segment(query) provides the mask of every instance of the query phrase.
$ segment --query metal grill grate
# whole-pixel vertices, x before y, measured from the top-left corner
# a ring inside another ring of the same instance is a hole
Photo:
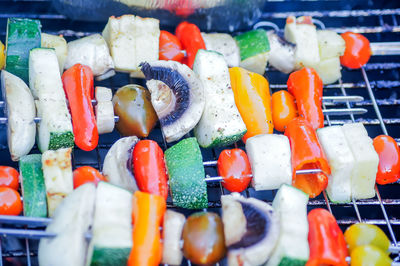
[[[264,12],[261,20],[272,22],[282,29],[286,17],[290,14],[299,15],[311,15],[320,21],[317,25],[340,32],[349,30],[366,34],[371,41],[379,43],[390,42],[385,48],[395,47],[390,56],[386,55],[373,56],[368,64],[362,70],[342,70],[343,78],[337,83],[324,87],[324,96],[335,96],[362,95],[365,100],[354,103],[347,102],[339,103],[324,103],[323,108],[333,106],[337,108],[366,108],[369,112],[363,115],[325,116],[326,125],[339,125],[344,123],[363,122],[372,138],[380,134],[389,134],[400,143],[400,77],[400,63],[399,43],[393,43],[400,38],[400,27],[398,23],[400,15],[400,9],[371,9],[373,10],[330,11]],[[308,208],[325,207],[335,215],[340,226],[344,229],[349,225],[360,221],[380,226],[392,241],[392,250],[399,250],[400,226],[400,184],[376,186],[377,195],[373,199],[353,201],[349,204],[338,204],[330,202],[325,194],[309,201]],[[74,22],[56,13],[50,6],[47,0],[30,0],[8,1],[0,0],[0,40],[5,40],[6,17],[27,17],[41,19],[43,26],[43,32],[62,34],[69,40],[99,32],[103,29],[104,23],[84,22]],[[14,231],[9,230],[7,235],[3,234],[0,241],[0,254],[2,258],[0,265],[37,265],[37,240],[19,239],[10,236]],[[101,170],[104,158],[111,145],[120,137],[117,131],[100,136],[98,148],[88,153],[75,148],[73,154],[73,168],[86,164]],[[219,182],[208,183],[209,211],[219,211],[221,195],[227,193]],[[143,83],[143,81],[134,80],[125,74],[119,73],[112,78],[95,84],[112,88],[114,92],[120,87],[129,83]],[[272,92],[286,87],[286,81],[288,76],[269,68],[267,74]],[[5,127],[0,124],[0,154],[1,164],[17,167],[10,159],[5,139]],[[253,196],[271,203],[277,191],[255,191],[251,188],[242,192],[245,197]],[[202,149],[204,161],[216,161],[222,148]],[[149,138],[155,140],[165,149],[173,145],[164,142],[159,125],[150,134]],[[215,165],[205,165],[206,175],[217,176]],[[28,228],[42,229],[49,219],[44,219]],[[289,3],[271,3],[272,9],[288,4]],[[243,142],[227,148],[237,147],[244,148]],[[167,206],[173,209],[172,201],[168,197]],[[28,229],[25,225],[14,225],[11,229],[16,227]],[[306,3],[305,7],[314,10],[312,5]],[[298,1],[291,1],[294,10]],[[331,1],[319,1],[332,6]],[[1,226],[1,231],[9,227]],[[399,261],[398,255],[394,260]],[[31,152],[38,153],[37,149]],[[190,210],[184,213],[191,214]]]

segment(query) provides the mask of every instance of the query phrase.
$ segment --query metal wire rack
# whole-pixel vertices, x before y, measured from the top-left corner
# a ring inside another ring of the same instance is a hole
[[[326,114],[325,125],[340,125],[345,123],[360,122],[365,125],[371,138],[381,134],[389,134],[400,143],[400,71],[400,52],[399,48],[400,27],[398,23],[400,9],[374,9],[366,10],[271,12],[263,12],[262,20],[274,23],[274,27],[283,28],[287,15],[310,15],[318,20],[317,25],[340,32],[353,31],[365,34],[371,41],[379,44],[374,47],[375,54],[367,65],[360,70],[342,70],[343,79],[335,84],[324,86],[324,96],[340,96],[359,95],[365,98],[360,101],[324,102],[322,109],[326,110],[330,107],[351,108],[364,108],[369,112],[361,115],[354,113],[339,117]],[[343,230],[349,225],[358,222],[364,222],[378,225],[385,231],[392,243],[391,249],[396,255],[392,257],[399,262],[400,214],[400,184],[393,184],[384,186],[376,186],[376,197],[371,199],[354,201],[348,204],[339,204],[330,202],[325,193],[314,199],[310,199],[308,209],[319,207],[326,208],[334,214]],[[63,35],[69,40],[99,32],[105,24],[99,23],[80,23],[70,21],[62,15],[56,14],[54,10],[48,7],[48,0],[18,0],[10,1],[0,0],[0,39],[4,41],[7,17],[28,17],[42,20],[44,32]],[[28,222],[15,220],[7,221],[5,217],[0,217],[0,254],[2,258],[0,265],[37,265],[37,249],[38,241],[24,236],[35,233],[37,238],[41,237],[40,232],[50,219],[32,219]],[[117,131],[100,136],[98,148],[88,153],[74,148],[73,157],[73,169],[86,164],[101,170],[104,158],[111,145],[120,137]],[[228,193],[219,182],[208,183],[209,211],[219,212],[221,195]],[[95,84],[112,88],[113,92],[123,85],[131,83],[143,83],[143,81],[131,79],[128,75],[119,73],[112,78]],[[270,89],[274,91],[286,88],[287,76],[269,67],[266,74],[270,82]],[[0,154],[1,164],[17,167],[10,159],[5,139],[5,126],[0,124]],[[255,197],[271,203],[277,191],[256,191],[250,188],[241,193],[247,197]],[[203,161],[216,161],[222,148],[202,149]],[[148,137],[158,142],[165,149],[175,143],[166,143],[158,125]],[[218,176],[215,165],[211,163],[205,165],[206,175],[210,177]],[[18,7],[10,10],[4,7],[8,5],[27,5],[21,13]],[[243,143],[239,142],[229,148],[237,147],[244,148]],[[168,197],[167,206],[173,208],[172,200]],[[23,235],[16,235],[24,228]],[[29,7],[34,8],[29,12],[27,11]],[[38,149],[31,152],[38,153]],[[191,214],[190,210],[184,213]],[[189,261],[183,262],[190,265]]]

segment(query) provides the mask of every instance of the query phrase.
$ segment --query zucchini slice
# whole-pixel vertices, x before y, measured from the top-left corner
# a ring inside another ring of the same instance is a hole
[[[271,256],[266,265],[267,266],[290,265],[294,265],[298,266],[305,265],[309,257],[308,229],[307,211],[308,195],[302,191],[292,186],[284,184],[279,189],[273,201],[272,205],[279,219],[280,227],[278,242]]]
[[[344,124],[342,127],[344,134],[355,159],[355,166],[351,178],[352,198],[357,199],[367,199],[375,196],[375,186],[376,174],[378,170],[379,157],[373,146],[373,141],[368,135],[368,133],[362,123],[354,123],[350,124]]]
[[[72,129],[71,117],[67,107],[65,94],[63,88],[57,58],[54,49],[44,48],[31,49],[29,61],[30,88],[34,97],[35,97],[38,116],[42,119],[38,126],[38,145],[41,152],[48,150],[53,150],[70,147],[74,147],[74,137]]]
[[[88,183],[79,187],[66,197],[57,209],[55,213],[52,222],[46,227],[46,232],[55,234],[56,237],[42,238],[39,243],[38,255],[39,265],[44,266],[84,266],[87,259],[87,254],[88,242],[86,238],[87,233],[92,223],[94,211],[94,207],[96,192],[96,186],[92,183]]]
[[[29,53],[31,49],[37,48],[41,46],[41,25],[39,20],[34,20],[22,18],[9,18],[7,22],[6,51],[7,52],[6,59],[6,64],[5,69],[9,72],[17,76],[23,80],[27,85],[29,81]]]
[[[20,157],[29,153],[35,143],[36,127],[34,120],[36,114],[36,110],[33,97],[27,85],[23,81],[23,80],[12,74],[2,69],[1,74],[1,85],[3,97],[6,101],[6,108],[5,112],[8,118],[7,131],[7,136],[8,144],[12,160],[14,161],[18,161]]]
[[[241,139],[247,131],[246,127],[235,104],[234,94],[231,88],[229,73],[227,64],[223,56],[217,52],[202,50],[202,49],[197,52],[193,67],[193,71],[198,75],[204,87],[205,105],[201,119],[195,128],[194,133],[201,147],[207,148],[230,145]]]
[[[167,169],[169,176],[169,183],[174,205],[180,207],[190,209],[200,209],[208,207],[207,190],[207,186],[204,178],[205,174],[201,152],[198,144],[196,138],[188,138],[183,140],[166,150],[164,155]]]
[[[136,144],[139,140],[136,136],[127,137],[121,138],[116,142],[112,146],[106,155],[104,160],[103,169],[103,174],[111,184],[124,188],[129,191],[134,192],[138,190],[134,176],[132,172],[132,152]]]
[[[201,34],[205,43],[207,50],[215,51],[223,55],[226,62],[229,67],[238,67],[240,63],[240,51],[238,46],[236,42],[231,35],[224,33],[206,33],[202,32]]]
[[[29,155],[22,156],[19,162],[20,176],[21,189],[23,198],[23,206],[24,216],[33,217],[47,217],[46,189],[44,179],[42,168],[42,155],[38,154],[33,154]]]
[[[65,61],[67,57],[68,51],[67,43],[63,36],[61,35],[54,35],[43,33],[42,32],[41,39],[41,47],[46,48],[51,48],[55,49],[56,54],[61,74],[63,73]]]
[[[43,153],[42,158],[42,166],[46,189],[47,197],[48,213],[50,217],[53,216],[54,212],[59,204],[62,202],[65,197],[73,191],[73,180],[71,160],[71,156],[72,148],[65,148],[54,151],[50,150]]]
[[[78,63],[89,66],[93,72],[93,74],[96,78],[96,80],[102,80],[106,79],[115,75],[114,67],[114,63],[110,55],[108,47],[106,42],[103,37],[99,34],[94,34],[89,36],[69,42],[68,43],[68,54],[66,59],[64,68],[67,69]]]
[[[99,134],[109,133],[113,131],[115,125],[114,114],[114,110],[112,100],[112,93],[111,89],[105,87],[101,87],[97,86],[95,92],[95,96],[97,103],[95,107],[95,112],[98,131]]]
[[[330,200],[333,202],[342,203],[351,202],[351,189],[352,191],[351,178],[355,164],[355,159],[344,134],[341,126],[331,126],[318,129],[317,132],[318,138],[326,156],[331,169],[331,174],[329,177],[328,185],[326,190]]]
[[[126,265],[132,246],[132,193],[126,190],[105,182],[100,182],[97,187],[96,193],[95,208],[92,230],[92,238],[89,245],[87,265],[109,266],[116,265]]]
[[[171,210],[167,210],[164,216],[163,229],[162,234],[163,232],[163,250],[162,263],[172,265],[181,265],[183,254],[181,247],[182,235],[183,228],[186,220],[184,215],[180,213]]]

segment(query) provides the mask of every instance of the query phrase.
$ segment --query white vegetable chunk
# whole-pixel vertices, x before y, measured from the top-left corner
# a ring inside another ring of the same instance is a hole
[[[341,78],[341,66],[339,57],[331,57],[333,58],[325,59],[321,60],[319,63],[314,66],[314,68],[323,82],[323,84],[330,84],[334,83]]]
[[[5,70],[1,70],[1,85],[3,96],[6,102],[6,107],[5,112],[8,118],[7,131],[7,139],[12,161],[18,161],[20,157],[29,153],[35,143],[36,129],[36,125],[34,121],[36,114],[36,110],[34,100],[30,90],[23,80]]]
[[[353,175],[353,170],[355,166],[355,159],[344,134],[341,126],[331,126],[318,129],[317,132],[318,138],[326,156],[331,169],[331,174],[329,177],[328,185],[326,190],[328,194],[329,198],[332,202],[343,203],[351,201],[351,194],[352,189],[351,178]]]
[[[89,36],[72,41],[68,43],[68,55],[65,64],[64,68],[67,69],[78,63],[89,66],[97,80],[103,80],[110,77],[115,75],[114,67],[114,63],[112,59],[106,42],[103,37],[99,34],[94,34]]]
[[[186,220],[184,215],[180,213],[171,210],[167,210],[164,215],[163,230],[163,248],[162,263],[172,265],[181,265],[183,255],[181,247],[181,238],[184,224]]]
[[[269,60],[269,64],[278,70],[287,74],[293,71],[295,67],[294,54],[297,46],[293,44],[286,41],[280,37],[273,31],[269,31],[267,33],[270,46]]]
[[[63,73],[64,66],[68,53],[68,48],[66,40],[64,39],[62,35],[54,35],[43,33],[41,33],[41,47],[48,48],[54,48],[56,53],[57,58],[60,69],[60,73]]]
[[[342,129],[355,159],[355,166],[352,178],[351,177],[352,198],[357,199],[367,199],[375,196],[375,189],[374,191],[377,169],[378,171],[379,158],[373,146],[373,142],[362,123],[355,123],[351,124],[347,124],[343,125]]]
[[[57,235],[54,237],[42,238],[39,243],[38,255],[39,265],[44,266],[84,266],[86,262],[86,255],[88,244],[86,239],[86,235],[93,221],[94,206],[96,191],[96,186],[92,183],[88,183],[79,187],[70,194],[60,205],[57,209],[51,222],[46,229],[46,233],[51,233]]]
[[[114,115],[114,111],[112,101],[112,93],[111,89],[97,86],[95,92],[95,96],[97,103],[95,107],[95,113],[97,126],[99,134],[103,134],[112,132],[114,128],[115,124]]]
[[[271,134],[262,134],[249,138],[246,142],[246,149],[253,175],[252,184],[255,190],[265,190],[278,189],[283,184],[291,184],[292,179],[291,158],[291,153],[289,141],[287,137],[283,135]]]
[[[231,35],[223,33],[206,33],[202,32],[201,34],[205,43],[207,50],[212,50],[217,52],[223,55],[225,60],[229,67],[235,67],[239,66],[240,62],[240,51],[238,46],[236,42]]]

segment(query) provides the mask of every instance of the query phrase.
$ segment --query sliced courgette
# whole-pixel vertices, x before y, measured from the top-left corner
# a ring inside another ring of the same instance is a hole
[[[272,205],[276,213],[279,217],[280,224],[279,237],[278,242],[273,252],[266,265],[267,266],[290,265],[294,265],[298,266],[305,265],[309,257],[308,228],[307,211],[308,195],[302,191],[292,186],[284,184],[279,189],[273,201]]]
[[[53,216],[55,210],[65,197],[73,191],[73,181],[71,159],[71,148],[65,148],[54,151],[50,150],[43,153],[42,158],[42,166],[46,189],[47,199],[48,213],[50,217]]]
[[[229,73],[227,64],[223,56],[217,52],[202,50],[202,49],[197,52],[195,61],[193,66],[193,70],[199,77],[204,86],[205,106],[201,119],[195,128],[194,133],[201,147],[208,148],[219,146],[225,146],[230,145],[239,140],[247,131],[246,127],[235,104],[234,94],[231,88]]]
[[[191,209],[200,209],[208,207],[207,190],[206,183],[204,179],[205,175],[201,152],[198,144],[196,138],[186,138],[165,151],[165,161],[169,176],[169,183],[174,205],[184,208]]]
[[[227,63],[229,67],[238,67],[240,63],[240,51],[238,46],[236,42],[231,35],[224,33],[206,33],[202,32],[201,34],[205,43],[207,50],[215,51],[222,54]]]
[[[9,18],[7,22],[6,51],[7,51],[6,62],[6,70],[22,79],[27,85],[29,81],[29,51],[34,48],[37,48],[41,46],[41,25],[39,20],[34,20],[22,18]]]
[[[100,266],[113,265],[126,265],[132,246],[132,193],[126,190],[105,182],[100,182],[97,187],[96,193],[95,210],[92,229],[92,238],[89,247],[87,264]]]
[[[46,187],[45,186],[42,168],[42,155],[38,154],[33,154],[29,155],[22,156],[19,162],[20,176],[20,180],[23,199],[23,204],[24,216],[33,217],[47,217]]]
[[[57,58],[54,49],[44,48],[31,49],[29,61],[30,88],[35,99],[37,99],[36,104],[38,116],[42,119],[38,126],[38,143],[39,149],[43,152],[49,149],[54,150],[61,148],[74,147],[74,137],[72,129],[71,117],[67,107],[65,94],[63,88]]]

